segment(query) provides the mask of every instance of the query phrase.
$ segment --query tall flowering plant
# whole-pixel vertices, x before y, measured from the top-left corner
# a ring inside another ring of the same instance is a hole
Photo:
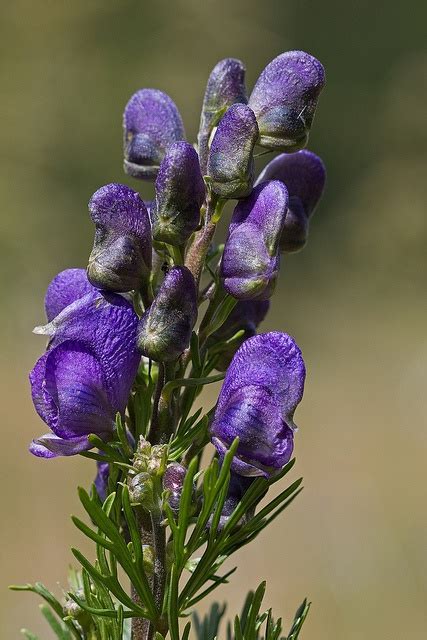
[[[281,621],[261,608],[265,582],[248,594],[242,612],[225,631],[219,631],[224,609],[215,604],[202,620],[194,613],[198,603],[228,580],[235,569],[224,573],[221,566],[233,553],[252,541],[289,506],[301,489],[299,479],[268,501],[270,486],[283,480],[294,464],[295,412],[303,396],[306,366],[295,339],[283,332],[256,333],[268,311],[283,257],[304,247],[310,220],[324,187],[325,169],[318,155],[304,149],[324,82],[324,68],[312,55],[296,50],[279,55],[263,70],[248,100],[242,62],[231,58],[219,62],[210,74],[204,98],[197,147],[187,143],[181,117],[172,99],[159,90],[141,89],[132,96],[124,111],[124,170],[131,177],[154,182],[153,200],[144,203],[138,192],[122,184],[108,184],[95,191],[88,206],[96,232],[87,270],[72,267],[58,274],[48,287],[44,303],[48,322],[34,331],[47,337],[47,347],[29,375],[34,407],[49,430],[31,442],[30,452],[40,458],[80,455],[97,463],[97,473],[91,490],[78,489],[87,518],[72,517],[77,529],[94,543],[95,550],[90,558],[73,548],[79,567],[71,572],[69,588],[61,602],[40,583],[12,588],[36,592],[44,598],[42,613],[59,640],[151,640],[225,637],[229,640],[296,640],[309,608],[304,600],[285,637]],[[213,243],[215,232],[227,200],[236,200],[224,246]],[[208,409],[194,406],[205,385],[224,380],[216,405]],[[260,153],[279,152],[256,180],[254,159]],[[37,637],[24,629],[29,640]]]

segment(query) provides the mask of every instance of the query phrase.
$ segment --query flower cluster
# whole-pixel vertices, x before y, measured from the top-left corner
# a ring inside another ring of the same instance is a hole
[[[203,520],[198,534],[228,532],[228,521],[244,528],[255,514],[256,500],[241,514],[238,507],[257,477],[272,482],[291,459],[295,435],[294,413],[303,396],[305,369],[300,349],[292,337],[277,331],[256,334],[258,326],[267,314],[284,255],[301,249],[306,244],[309,222],[324,189],[325,171],[321,158],[305,148],[324,81],[324,69],[315,57],[297,50],[278,55],[262,72],[248,98],[245,85],[245,67],[239,60],[227,59],[217,63],[209,78],[204,96],[197,147],[186,141],[182,119],[172,98],[157,89],[141,89],[131,97],[124,110],[124,171],[130,177],[154,183],[152,201],[144,202],[137,191],[121,183],[106,184],[97,190],[89,201],[89,212],[96,231],[87,269],[68,269],[52,279],[45,298],[47,324],[34,330],[48,337],[46,350],[30,374],[33,403],[50,432],[34,440],[29,449],[34,455],[47,458],[81,453],[98,461],[97,496],[103,502],[111,489],[113,463],[120,465],[114,477],[130,498],[129,509],[151,514],[150,554],[154,553],[153,604],[148,596],[144,611],[160,635],[168,628],[161,615],[166,577],[155,574],[165,545],[157,540],[167,516],[175,536],[173,517],[184,527],[182,509]],[[207,513],[209,498],[195,482],[192,458],[200,468],[201,452],[209,440],[215,445],[217,465],[230,469],[231,477],[220,511]],[[199,420],[200,411],[191,413],[194,402],[204,385],[225,376],[208,376],[215,369],[226,374],[216,407]],[[213,245],[214,235],[228,200],[236,200],[224,246]],[[256,176],[256,157],[266,152],[281,152]],[[133,638],[153,637],[153,625],[141,635],[136,624]],[[122,535],[133,535],[128,519]],[[175,549],[175,563],[181,562],[180,549]],[[256,494],[258,502],[266,492],[265,486]],[[121,518],[130,518],[125,506]]]

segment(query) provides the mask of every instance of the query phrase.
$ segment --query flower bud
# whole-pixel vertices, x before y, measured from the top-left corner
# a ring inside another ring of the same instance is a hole
[[[76,621],[80,624],[83,629],[87,628],[90,624],[91,620],[90,614],[86,611],[70,597],[67,597],[63,605],[63,611],[64,617],[69,617]],[[85,601],[85,595],[83,589],[77,589],[74,593],[81,601]]]
[[[100,188],[92,197],[89,203],[89,210],[96,229],[93,249],[89,259],[88,272],[89,281],[98,288],[110,291],[123,292],[141,288],[144,282],[148,280],[150,274],[152,253],[150,225],[148,213],[144,204],[137,193],[125,185],[113,183]]]
[[[245,83],[245,67],[241,61],[233,58],[229,58],[219,61],[210,74],[206,88],[203,103],[198,140],[200,163],[204,173],[206,170],[206,166],[209,149],[208,144],[211,133],[213,129],[230,106],[235,103],[247,103]]]
[[[212,142],[209,154],[207,172],[211,189],[219,198],[243,198],[249,195],[252,189],[254,178],[254,169],[253,150],[258,137],[258,126],[253,112],[246,104],[233,104],[226,112],[220,121]]]
[[[151,306],[144,314],[140,320],[137,339],[138,347],[142,354],[156,361],[175,361],[189,345],[192,330],[197,318],[197,293],[194,279],[190,271],[185,267],[173,267],[167,274]]]
[[[169,493],[167,501],[174,514],[177,515],[179,511],[180,501],[184,482],[187,470],[184,466],[178,463],[171,463],[166,469],[163,479],[163,489]]]
[[[130,99],[125,108],[123,121],[124,135],[124,169],[127,174],[140,179],[153,180],[156,176],[166,151],[170,144],[185,139],[185,135],[183,123],[177,107],[168,95],[157,89],[143,89],[136,92]]]
[[[261,184],[254,188],[250,196],[238,203],[234,210],[221,262],[220,274],[224,287],[229,294],[240,300],[267,300],[273,292],[279,269],[279,241],[284,224],[288,205],[288,195],[286,187],[280,181],[269,181]]]
[[[201,174],[197,152],[189,143],[182,141],[170,145],[162,162],[156,181],[156,200],[151,209],[152,234],[155,240],[178,246],[184,245],[191,235],[198,227],[200,220],[200,210],[205,197],[205,185]]]
[[[230,469],[241,476],[270,476],[275,474],[289,461],[293,450],[293,435],[295,427],[293,416],[296,408],[302,398],[305,378],[305,367],[301,352],[295,341],[285,333],[273,332],[255,336],[245,341],[235,355],[227,372],[219,397],[210,431],[213,443],[222,458],[235,438],[239,436],[239,444]]]
[[[132,505],[141,505],[148,509],[154,504],[154,492],[153,483],[150,473],[142,472],[128,479],[129,497]]]
[[[253,110],[257,119],[260,135],[259,144],[268,148],[290,152],[299,150],[307,144],[309,133],[316,110],[318,98],[325,82],[324,68],[316,58],[302,51],[289,51],[280,55],[270,62],[258,78],[249,100],[249,105]]]
[[[299,251],[306,244],[309,227],[309,220],[314,211],[323,192],[326,178],[326,171],[322,160],[313,152],[306,150],[291,154],[280,154],[268,164],[258,178],[257,183],[269,180],[280,180],[286,185],[289,195],[289,207],[280,241],[280,247],[282,251],[289,252]]]
[[[219,356],[214,367],[219,371],[226,371],[235,353],[244,341],[256,334],[256,329],[265,317],[268,311],[270,304],[269,300],[258,301],[246,300],[241,300],[234,307],[224,324],[208,338],[207,348],[216,347],[219,351]],[[228,345],[224,344],[240,331],[244,332],[242,336]],[[225,346],[220,349],[221,342]]]

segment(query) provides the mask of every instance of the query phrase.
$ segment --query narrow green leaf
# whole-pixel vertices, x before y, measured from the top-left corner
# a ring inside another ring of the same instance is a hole
[[[171,393],[177,388],[182,386],[187,387],[193,387],[202,386],[220,381],[224,379],[225,375],[226,374],[222,373],[217,375],[209,377],[201,378],[182,378],[170,381],[165,385],[163,389],[162,394],[166,399],[170,398]]]
[[[178,599],[178,581],[179,579],[176,566],[173,563],[171,570],[170,581],[168,595],[168,615],[169,629],[171,640],[180,640],[179,635],[179,622]]]
[[[51,608],[45,604],[41,604],[40,607],[40,611],[59,640],[70,640],[71,636],[66,628],[56,617],[53,612]]]
[[[28,630],[26,629],[21,629],[21,633],[24,635],[27,640],[40,640],[39,636],[37,636]]]

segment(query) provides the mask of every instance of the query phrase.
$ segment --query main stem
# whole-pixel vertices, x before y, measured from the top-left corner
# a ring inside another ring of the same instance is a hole
[[[139,529],[142,544],[153,545],[153,533],[152,526],[149,514],[140,507],[136,512],[137,521]],[[154,635],[154,629],[152,632],[152,626],[149,620],[142,618],[132,618],[132,640],[151,640]],[[131,596],[133,601],[140,606],[144,606],[133,585],[131,585]]]

